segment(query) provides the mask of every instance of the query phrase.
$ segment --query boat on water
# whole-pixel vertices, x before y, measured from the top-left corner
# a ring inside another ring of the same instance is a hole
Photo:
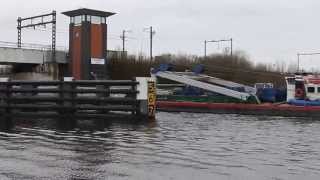
[[[174,72],[170,66],[166,65],[153,71],[153,76],[157,79],[158,83],[157,107],[159,111],[180,112],[209,113],[227,113],[238,114],[261,115],[289,116],[300,117],[320,117],[320,77],[313,75],[297,75],[289,76],[285,78],[287,84],[287,88],[274,88],[272,83],[258,83],[253,87],[234,82],[221,79],[203,74],[205,67],[198,66],[191,72]],[[164,80],[171,83],[163,84],[159,83]]]
[[[294,105],[297,106],[320,106],[320,76],[314,75],[297,75],[293,77],[286,77],[287,89],[287,100],[288,104]]]

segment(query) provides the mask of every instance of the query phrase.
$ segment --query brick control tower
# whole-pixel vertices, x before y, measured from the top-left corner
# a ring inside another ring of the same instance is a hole
[[[83,8],[84,9],[80,9],[61,13],[70,17],[69,40],[69,51],[70,59],[69,70],[72,76],[77,80],[82,80],[107,79],[107,58],[106,54],[107,50],[107,29],[106,18],[115,14],[116,13],[95,10]]]

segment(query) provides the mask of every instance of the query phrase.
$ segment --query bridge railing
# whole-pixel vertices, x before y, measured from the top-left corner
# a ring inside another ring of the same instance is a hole
[[[51,51],[51,45],[38,44],[32,43],[22,43],[21,46],[22,49],[29,49],[36,50]],[[1,41],[0,42],[0,47],[13,48],[18,48],[18,43],[13,42]],[[67,52],[68,50],[68,48],[63,46],[57,46],[56,49],[58,51],[63,51]]]

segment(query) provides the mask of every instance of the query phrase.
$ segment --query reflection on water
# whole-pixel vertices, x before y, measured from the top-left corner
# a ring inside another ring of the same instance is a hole
[[[140,179],[267,179],[320,179],[320,124],[317,120],[307,119],[272,117],[262,117],[231,115],[197,114],[180,113],[176,114],[164,113],[158,113],[157,121],[135,125],[134,123],[112,123],[102,131],[87,131],[79,130],[64,132],[41,128],[19,128],[11,133],[0,133],[0,179]]]

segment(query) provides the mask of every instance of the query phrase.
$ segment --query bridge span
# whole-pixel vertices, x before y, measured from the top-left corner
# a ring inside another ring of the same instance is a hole
[[[0,47],[0,65],[15,64],[19,63],[24,64],[43,64],[52,62],[52,55],[51,57],[52,51],[50,50],[30,49],[24,48],[4,47]],[[60,64],[66,64],[67,62],[67,52],[65,51],[56,51],[56,62]]]

